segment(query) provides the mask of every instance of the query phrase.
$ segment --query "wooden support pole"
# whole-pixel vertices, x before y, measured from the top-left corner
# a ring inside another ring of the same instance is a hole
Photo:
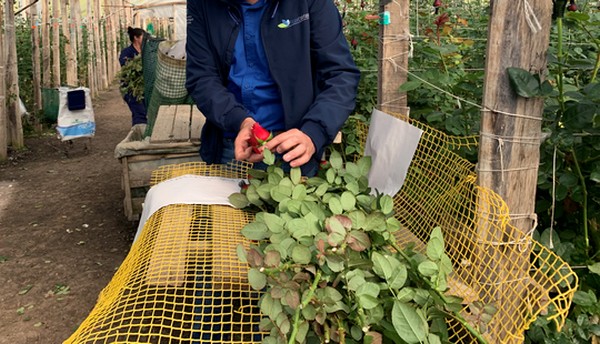
[[[8,125],[9,143],[15,149],[20,149],[24,147],[24,142],[21,113],[20,112],[20,94],[19,89],[18,66],[14,9],[14,0],[5,0],[6,10],[5,9],[6,18],[5,27],[6,63],[7,71],[5,75],[0,77],[6,77],[6,86],[7,92],[6,96]]]
[[[87,1],[87,19],[86,23],[87,31],[88,59],[87,63],[88,67],[88,81],[89,87],[91,91],[92,96],[98,96],[98,77],[97,72],[98,68],[96,52],[96,25],[95,23],[96,19],[91,1]]]
[[[485,197],[479,197],[479,231],[482,253],[487,261],[482,261],[481,282],[482,290],[488,293],[489,298],[483,301],[492,303],[500,308],[499,312],[515,317],[526,317],[522,310],[528,309],[528,305],[518,304],[517,300],[525,300],[528,290],[518,290],[512,281],[529,279],[529,251],[526,244],[535,223],[535,197],[537,185],[543,104],[543,99],[518,97],[510,85],[507,68],[518,67],[544,77],[547,66],[546,55],[549,43],[552,8],[552,1],[529,1],[530,11],[525,8],[526,2],[500,1],[495,0],[490,3],[491,15],[488,31],[486,69],[484,83],[478,169],[478,182],[480,186],[493,190],[506,201],[510,214],[510,227],[500,227],[485,209],[489,209]],[[516,343],[522,341],[517,328],[511,328],[511,324],[519,323],[510,319],[499,319],[500,330],[490,330],[497,337],[490,342]],[[539,22],[540,27],[535,27],[534,22]]]
[[[61,0],[62,26],[62,35],[64,36],[65,42],[64,51],[66,55],[66,64],[65,68],[66,72],[66,84],[70,86],[78,86],[77,76],[76,39],[73,34],[74,29],[72,20],[73,10],[69,4],[69,0]]]
[[[60,43],[60,0],[52,0],[52,26],[51,24],[52,31],[52,87],[61,87],[61,77],[60,58],[61,54]]]
[[[34,3],[29,10],[29,17],[31,22],[32,32],[31,36],[32,44],[32,71],[33,93],[33,110],[38,111],[42,110],[43,106],[42,102],[41,81],[40,82],[41,74],[40,47],[40,28],[38,14],[38,3]]]
[[[42,85],[47,88],[51,87],[52,83],[51,76],[51,50],[50,33],[50,29],[49,0],[43,0],[42,3],[42,70]]]
[[[78,86],[83,84],[83,79],[82,81],[80,77],[79,66],[80,65],[79,52],[83,49],[82,44],[81,13],[80,0],[70,0],[71,12],[71,32],[70,30],[73,53],[74,55],[73,68],[75,72],[76,81]]]
[[[105,17],[101,9],[101,5],[100,1],[95,1],[95,10],[97,30],[96,41],[96,54],[98,63],[99,83],[99,89],[103,90],[104,89],[108,88],[107,70],[106,61],[105,29]]]
[[[400,93],[399,88],[407,79],[409,43],[410,36],[409,23],[409,14],[410,4],[409,0],[380,0],[380,45],[379,54],[378,93],[377,108],[385,112],[393,112],[408,115],[406,92]]]
[[[8,157],[8,121],[6,107],[6,80],[4,77],[0,77],[0,161],[5,161]],[[0,76],[6,75],[5,56],[5,42],[3,30],[0,30]],[[0,4],[0,28],[4,27],[4,9]]]
[[[112,32],[113,28],[112,23],[112,16],[114,8],[111,5],[111,0],[105,0],[105,6],[103,7],[104,15],[105,39],[106,48],[105,49],[105,54],[107,62],[106,65],[107,69],[106,71],[107,77],[107,81],[110,83],[114,74],[113,66],[114,68],[112,52],[113,38]]]

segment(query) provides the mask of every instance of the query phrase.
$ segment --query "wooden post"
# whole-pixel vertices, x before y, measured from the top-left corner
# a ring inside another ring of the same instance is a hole
[[[481,274],[482,289],[489,297],[484,302],[492,302],[502,313],[510,317],[522,317],[525,305],[514,302],[522,299],[527,290],[516,288],[514,281],[529,279],[529,252],[526,245],[535,222],[535,194],[537,185],[543,104],[543,98],[520,98],[511,88],[507,72],[507,67],[518,67],[544,77],[547,66],[546,59],[551,23],[552,1],[491,1],[490,8],[492,13],[489,24],[484,85],[478,169],[478,182],[480,186],[493,190],[505,201],[510,212],[510,223],[515,229],[510,233],[511,227],[499,228],[485,209],[490,209],[484,196],[479,199],[479,233],[482,246],[482,257],[487,251],[486,261],[479,262],[483,267]],[[516,343],[520,340],[518,329],[511,326],[515,322],[503,317],[497,329],[490,332],[499,337],[490,342]],[[531,5],[531,11],[525,10],[525,5]],[[533,25],[539,22],[539,27]]]
[[[6,75],[5,56],[5,44],[4,33],[0,29],[0,161],[5,161],[8,156],[8,121],[6,107],[6,79],[2,76]],[[0,4],[0,28],[4,26],[4,9]]]
[[[400,93],[398,89],[407,79],[409,43],[410,36],[409,25],[409,14],[410,4],[409,0],[380,0],[380,45],[379,54],[378,93],[377,108],[385,112],[393,112],[408,115],[410,110],[407,107],[407,102],[406,93]]]
[[[112,23],[112,15],[113,9],[111,0],[105,0],[103,9],[104,13],[105,41],[106,46],[105,51],[106,60],[107,60],[106,66],[107,68],[106,72],[107,76],[107,81],[110,82],[114,73],[113,68],[114,67],[113,60],[112,51],[113,37],[112,32],[113,28]]]
[[[72,47],[74,56],[74,60],[73,62],[77,85],[82,85],[84,80],[80,80],[79,69],[79,52],[82,48],[82,38],[81,19],[81,15],[80,0],[71,0],[70,4],[71,8],[71,31],[70,29]]]
[[[29,8],[29,13],[32,29],[31,40],[32,38],[32,71],[33,93],[33,111],[41,111],[43,107],[42,100],[41,83],[40,79],[41,75],[40,46],[40,28],[38,16],[38,4],[36,3]]]
[[[77,77],[76,48],[76,36],[74,40],[74,36],[73,31],[74,31],[72,18],[73,14],[73,8],[68,4],[69,0],[61,0],[62,26],[62,33],[66,40],[64,48],[66,56],[66,64],[65,68],[66,72],[66,83],[70,86],[78,86]],[[68,5],[72,16],[69,16],[69,11],[66,10]]]
[[[53,0],[52,5],[52,47],[52,83],[53,87],[61,87],[60,51],[61,53],[60,44],[60,0]]]
[[[42,3],[42,83],[43,87],[51,87],[52,83],[51,76],[51,51],[50,32],[50,28],[49,3],[50,0],[43,0]]]
[[[104,18],[101,8],[100,1],[95,1],[95,13],[97,29],[97,34],[95,42],[96,46],[96,55],[98,63],[99,83],[99,89],[104,89],[108,88],[107,69],[106,64],[105,31],[105,25],[103,24]]]
[[[97,72],[98,68],[96,50],[96,25],[95,23],[96,19],[91,1],[87,1],[87,21],[88,55],[88,59],[87,63],[88,67],[88,81],[92,96],[98,95],[98,77]]]
[[[7,73],[2,77],[6,77],[7,96],[7,111],[9,142],[13,148],[18,149],[24,147],[24,141],[21,114],[20,113],[20,94],[19,89],[18,66],[16,43],[16,38],[14,8],[14,0],[6,0],[5,36],[6,52],[6,61]]]

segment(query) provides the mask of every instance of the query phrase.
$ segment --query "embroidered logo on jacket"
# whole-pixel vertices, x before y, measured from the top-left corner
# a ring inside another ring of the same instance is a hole
[[[279,25],[278,23],[278,28],[285,29],[289,28],[309,19],[309,13],[306,13],[296,18],[291,20],[287,19],[283,19]]]

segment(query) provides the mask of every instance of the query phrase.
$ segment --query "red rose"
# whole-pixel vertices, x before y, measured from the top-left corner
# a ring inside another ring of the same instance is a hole
[[[254,136],[259,145],[262,145],[268,141],[272,138],[272,133],[267,130],[261,126],[258,122],[255,122],[252,127],[251,129]]]

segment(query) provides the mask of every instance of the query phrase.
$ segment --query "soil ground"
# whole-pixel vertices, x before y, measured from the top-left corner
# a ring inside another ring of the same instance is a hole
[[[131,125],[130,111],[121,98],[117,86],[103,92],[93,101],[97,129],[95,137],[91,141],[91,148],[85,151],[87,139],[72,140],[72,145],[61,142],[52,132],[43,136],[25,138],[26,150],[10,153],[9,160],[0,164],[0,344],[61,343],[71,335],[92,309],[101,290],[109,281],[127,254],[135,232],[136,224],[128,221],[123,213],[123,192],[121,188],[121,166],[113,154],[115,146],[127,135]]]

